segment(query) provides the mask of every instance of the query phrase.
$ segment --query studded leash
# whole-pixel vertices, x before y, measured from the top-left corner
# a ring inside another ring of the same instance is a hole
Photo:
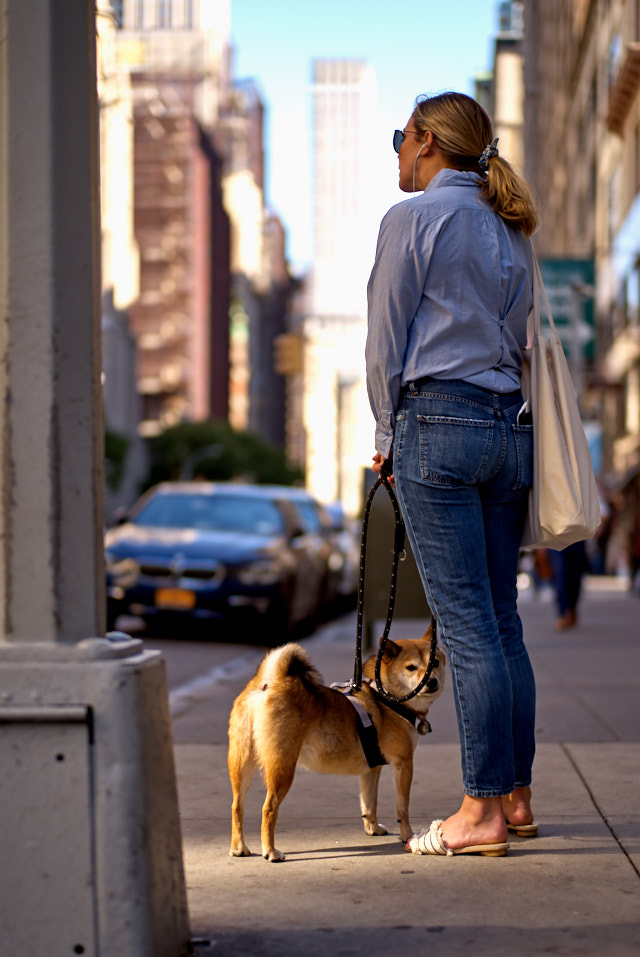
[[[381,696],[388,701],[399,704],[416,696],[425,686],[431,675],[436,663],[437,637],[437,628],[435,618],[432,619],[432,629],[429,660],[425,674],[415,689],[402,696],[394,696],[384,688],[381,677],[381,666],[392,623],[397,587],[398,563],[406,558],[405,543],[405,527],[395,493],[389,481],[393,460],[387,459],[384,463],[377,479],[368,494],[363,512],[360,557],[360,571],[358,589],[356,639],[354,675],[350,683],[352,691],[359,691],[362,685],[362,639],[365,585],[366,551],[366,544],[370,514],[373,499],[381,484],[387,490],[394,512],[394,540],[389,599],[386,620],[376,659],[375,678],[377,689]]]

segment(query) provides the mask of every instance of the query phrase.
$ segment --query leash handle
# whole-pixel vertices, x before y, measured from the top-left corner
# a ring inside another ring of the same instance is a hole
[[[432,633],[429,660],[425,674],[416,688],[403,696],[394,696],[384,688],[381,678],[381,665],[392,622],[397,588],[397,574],[399,561],[403,555],[405,542],[405,527],[397,499],[389,480],[393,470],[393,461],[390,457],[384,461],[377,480],[372,487],[367,498],[363,512],[357,609],[356,648],[353,678],[351,682],[351,689],[358,692],[362,686],[362,637],[366,560],[366,541],[371,508],[374,496],[380,486],[384,485],[391,501],[395,516],[394,543],[390,590],[385,626],[380,642],[376,660],[375,677],[377,688],[382,697],[391,702],[401,703],[414,697],[424,688],[432,673],[436,661],[437,633],[435,618],[432,618]]]

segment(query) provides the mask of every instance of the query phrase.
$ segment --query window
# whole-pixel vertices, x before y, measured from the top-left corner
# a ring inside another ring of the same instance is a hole
[[[157,0],[157,27],[160,29],[166,29],[171,27],[171,0]]]

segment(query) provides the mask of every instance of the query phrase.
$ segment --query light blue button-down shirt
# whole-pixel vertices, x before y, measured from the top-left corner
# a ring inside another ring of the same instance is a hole
[[[531,248],[522,232],[509,226],[479,198],[479,181],[476,173],[442,169],[420,195],[392,207],[382,220],[373,270],[368,284],[367,389],[376,424],[375,449],[387,458],[391,450],[396,409],[403,385],[427,376],[445,379],[461,379],[496,392],[510,392],[519,389],[522,347],[527,343],[526,320],[533,305]]]

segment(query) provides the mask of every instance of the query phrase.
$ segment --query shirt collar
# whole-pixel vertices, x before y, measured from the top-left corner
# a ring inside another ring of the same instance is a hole
[[[443,168],[436,174],[426,187],[424,191],[426,193],[432,189],[444,186],[472,186],[477,188],[482,182],[480,177],[476,172],[470,171],[461,171],[449,168]]]

